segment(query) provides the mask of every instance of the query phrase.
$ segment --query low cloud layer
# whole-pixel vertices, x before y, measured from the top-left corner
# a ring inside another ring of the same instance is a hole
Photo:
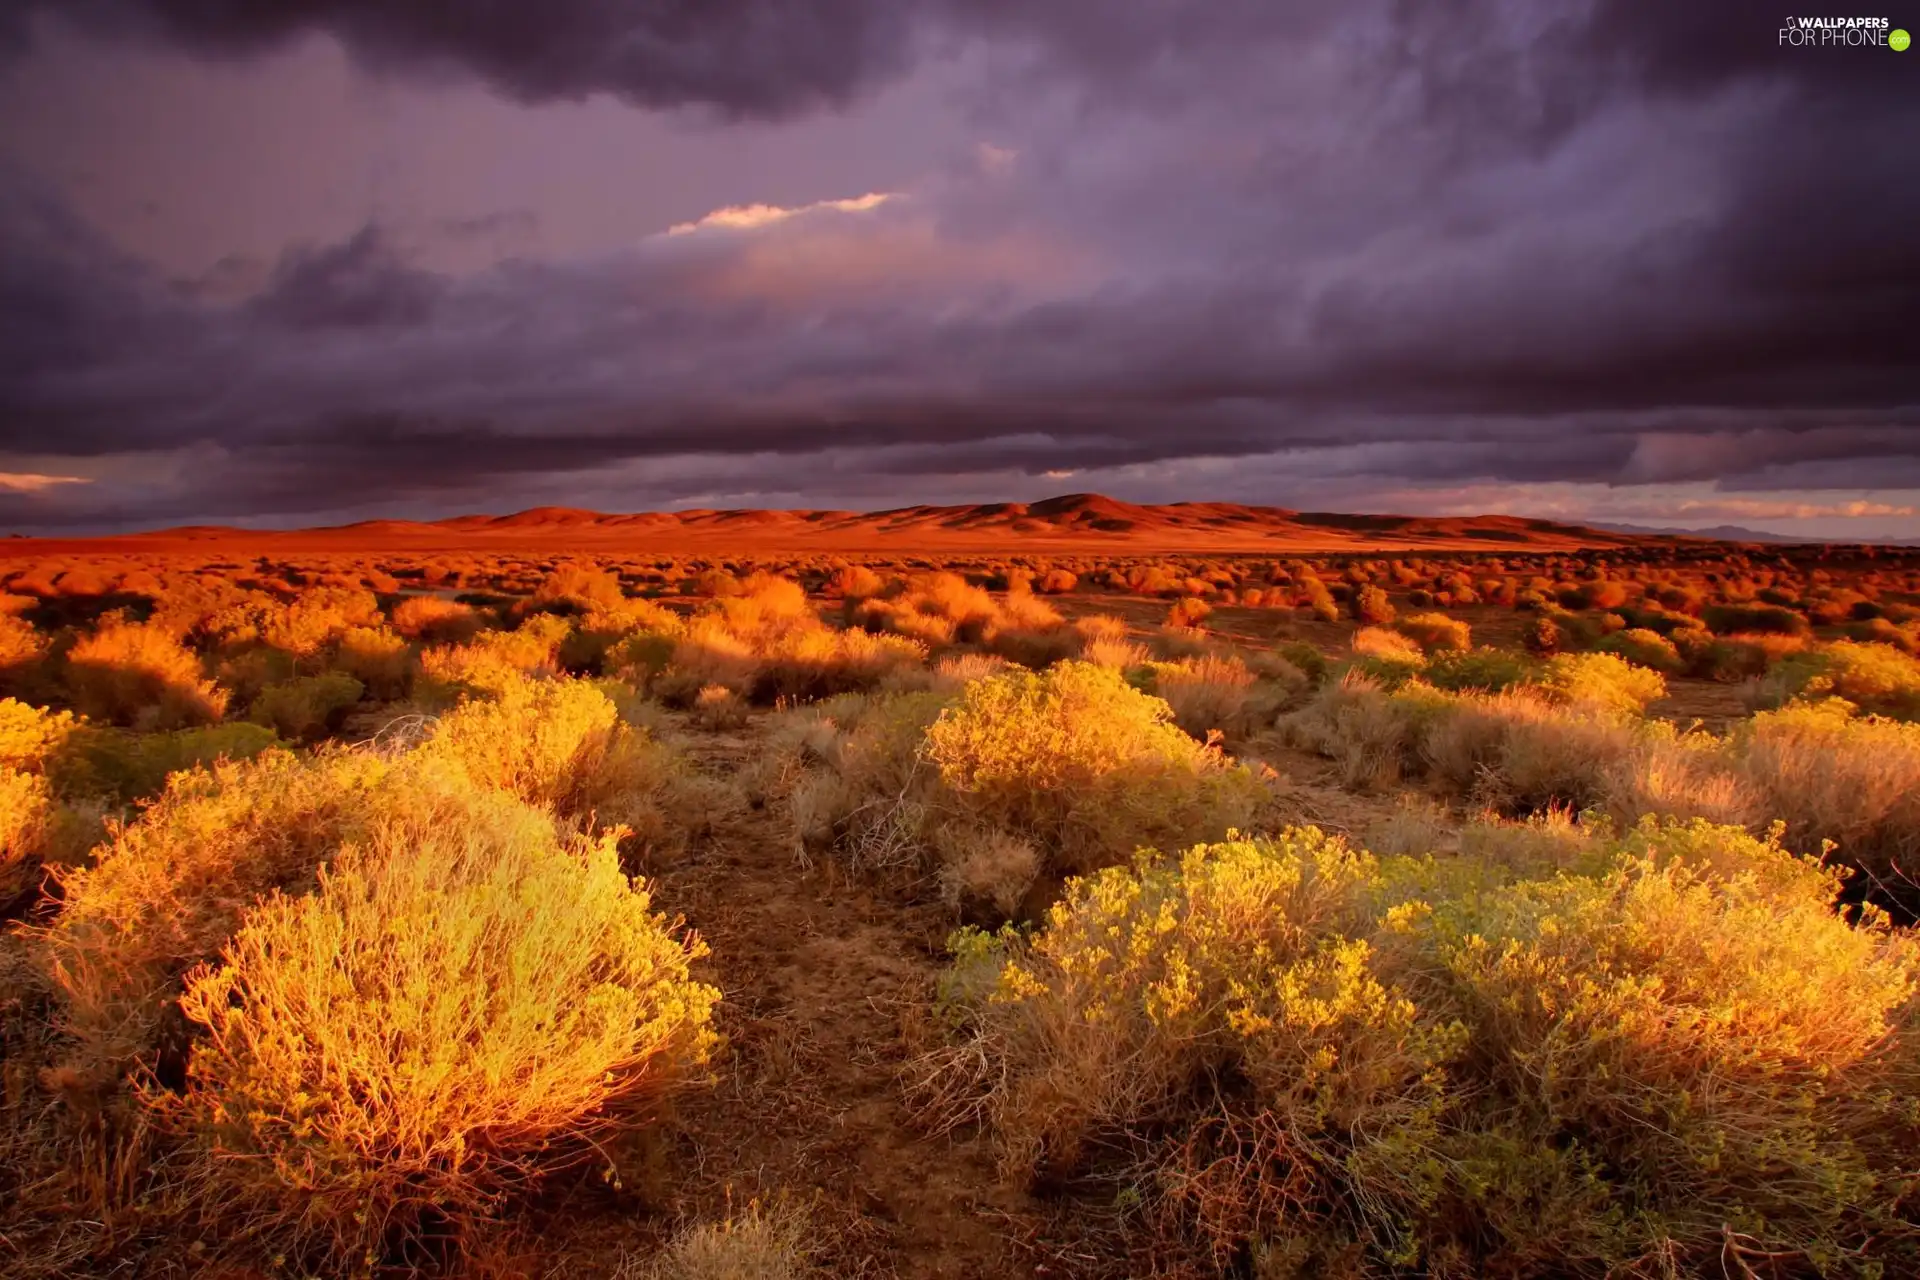
[[[676,5],[589,0],[535,7],[87,0],[64,19],[101,38],[229,59],[319,31],[392,76],[469,78],[527,102],[595,94],[742,121],[861,109],[883,86],[939,68],[984,143],[904,190],[724,209],[587,256],[505,258],[465,274],[436,269],[379,220],[334,243],[295,245],[243,282],[171,279],[85,223],[38,173],[0,173],[0,470],[90,483],[0,487],[0,520],[32,529],[510,507],[555,499],[633,507],[726,497],[788,505],[1013,496],[1103,484],[1140,499],[1230,498],[1312,507],[1523,486],[1689,494],[1771,520],[1855,520],[1898,531],[1920,493],[1920,177],[1896,140],[1920,135],[1913,68],[1888,50],[1785,50],[1751,6],[1444,4],[877,3]],[[48,20],[14,13],[10,56],[29,60]],[[446,218],[490,235],[529,214]]]

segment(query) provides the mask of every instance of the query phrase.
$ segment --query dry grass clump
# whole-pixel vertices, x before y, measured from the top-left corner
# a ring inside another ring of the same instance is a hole
[[[503,793],[465,790],[427,827],[390,811],[363,826],[320,872],[314,894],[269,897],[248,911],[217,963],[189,974],[180,1006],[205,1037],[192,1056],[185,1097],[157,1099],[162,1112],[194,1134],[199,1195],[248,1226],[349,1265],[369,1267],[427,1231],[460,1242],[504,1201],[561,1165],[597,1158],[596,1141],[646,1118],[706,1060],[716,990],[689,979],[688,964],[704,952],[652,911],[647,891],[621,873],[613,838],[563,840],[546,817]]]
[[[743,1211],[717,1223],[696,1223],[680,1230],[656,1259],[626,1262],[617,1273],[617,1280],[803,1280],[818,1273],[813,1259],[818,1247],[814,1227],[808,1216],[785,1201],[766,1208],[754,1201]]]
[[[1900,892],[1910,893],[1913,879],[1920,873],[1920,725],[1852,714],[1849,704],[1837,700],[1816,704],[1800,704],[1756,715],[1733,734],[1732,745],[1741,782],[1757,791],[1759,812],[1786,822],[1789,840],[1798,848],[1815,851],[1822,840],[1836,841],[1840,858]]]
[[[1731,827],[1643,825],[1623,838],[1537,844],[1563,865],[1484,866],[1410,858],[1384,864],[1308,827],[1074,881],[1035,934],[961,932],[941,999],[957,1043],[923,1061],[917,1098],[946,1123],[987,1120],[1010,1170],[1046,1180],[1111,1177],[1143,1205],[1138,1221],[1197,1244],[1221,1264],[1249,1255],[1282,1276],[1413,1270],[1432,1276],[1690,1274],[1735,1259],[1813,1270],[1847,1261],[1892,1270],[1914,1262],[1916,1227],[1902,1205],[1920,1161],[1898,1081],[1914,1064],[1920,947],[1870,912],[1855,924],[1833,911],[1840,877]]]
[[[111,619],[77,640],[67,655],[66,679],[74,709],[91,718],[146,729],[168,729],[218,721],[225,712],[228,694],[205,678],[200,659],[162,627]]]

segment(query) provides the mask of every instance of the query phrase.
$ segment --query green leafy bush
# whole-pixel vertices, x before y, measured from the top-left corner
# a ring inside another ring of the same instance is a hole
[[[282,737],[295,741],[309,741],[323,736],[338,727],[345,714],[359,702],[365,687],[359,680],[339,672],[330,672],[322,675],[298,677],[268,685],[257,696],[248,711],[248,720],[269,727]]]

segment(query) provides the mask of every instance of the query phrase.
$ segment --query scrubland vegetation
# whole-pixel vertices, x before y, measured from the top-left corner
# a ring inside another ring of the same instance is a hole
[[[0,641],[0,1274],[816,1276],[1890,1276],[1920,1273],[1920,565],[1872,550],[1699,548],[1561,555],[879,563],[394,557],[297,562],[41,561],[4,570]]]

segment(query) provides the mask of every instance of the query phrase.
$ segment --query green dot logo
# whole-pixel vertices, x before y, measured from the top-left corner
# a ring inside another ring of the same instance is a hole
[[[1905,29],[1895,29],[1888,35],[1888,44],[1895,51],[1905,51],[1911,43],[1911,37]]]

